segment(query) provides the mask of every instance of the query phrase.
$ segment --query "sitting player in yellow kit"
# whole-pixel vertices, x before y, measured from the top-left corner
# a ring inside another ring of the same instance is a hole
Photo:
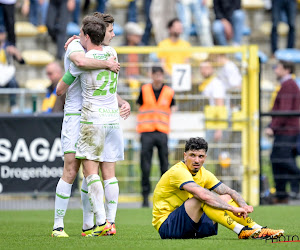
[[[253,212],[253,207],[248,205],[238,192],[230,188],[217,179],[214,175],[202,166],[207,156],[208,144],[203,138],[191,138],[186,142],[184,156],[184,160],[171,167],[161,178],[154,191],[153,202],[153,217],[152,224],[158,231],[162,239],[177,239],[200,238],[216,235],[218,230],[218,223],[237,233],[239,239],[246,239],[251,238],[262,239],[279,237],[284,234],[284,230],[275,230],[263,227],[252,220],[247,214]]]

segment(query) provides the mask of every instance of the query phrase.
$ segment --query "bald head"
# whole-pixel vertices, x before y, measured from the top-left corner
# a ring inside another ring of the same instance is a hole
[[[46,67],[46,73],[49,79],[50,79],[53,86],[54,88],[62,77],[63,75],[63,69],[60,64],[61,63],[55,62],[51,62],[53,63],[49,63]]]

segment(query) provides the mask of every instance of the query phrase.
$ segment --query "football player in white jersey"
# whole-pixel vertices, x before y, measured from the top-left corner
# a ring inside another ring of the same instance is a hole
[[[79,127],[80,113],[82,105],[81,87],[79,80],[76,80],[68,90],[64,110],[64,117],[61,136],[63,153],[65,162],[63,176],[59,181],[56,189],[55,212],[55,218],[52,236],[61,237],[68,237],[64,230],[64,226],[63,219],[66,212],[71,191],[72,184],[76,177],[80,164],[80,160],[75,159],[75,145],[79,131]],[[106,68],[116,73],[120,70],[120,64],[115,61],[113,57],[106,61],[86,58],[84,49],[80,43],[79,39],[78,39],[68,43],[68,44],[64,62],[65,70],[69,68],[71,62],[73,62],[79,67],[87,69]],[[94,223],[94,215],[91,211],[87,191],[87,186],[85,178],[83,178],[81,193],[83,205],[83,235],[90,233]],[[118,103],[120,107],[121,115],[125,120],[130,113],[130,106],[128,103],[118,96]],[[110,41],[114,36],[113,30],[107,30],[111,32],[107,40]],[[108,185],[107,193],[110,193],[110,186],[116,186],[114,185]],[[113,18],[111,16],[108,20],[114,22]]]
[[[100,194],[102,186],[98,182],[99,177],[97,174],[99,163],[104,181],[107,212],[107,220],[112,223],[112,229],[107,233],[114,234],[116,233],[114,221],[116,214],[119,190],[118,182],[115,176],[115,162],[124,158],[123,138],[121,130],[119,126],[119,112],[116,94],[117,74],[111,71],[101,70],[96,72],[92,71],[82,71],[73,67],[71,63],[71,70],[72,76],[68,71],[65,76],[57,89],[58,94],[63,94],[67,86],[65,82],[71,83],[80,74],[83,92],[83,106],[81,118],[81,135],[78,142],[76,158],[84,159],[83,164],[89,167],[84,167],[84,173],[87,178],[87,182],[93,186],[100,185],[98,189],[88,187],[89,197],[92,199],[93,209],[96,213],[96,224],[99,226],[94,230],[93,235],[96,236],[103,235],[108,228],[107,225],[102,225],[99,218],[97,222],[97,213],[101,214],[102,209],[97,206],[99,199],[91,192],[96,190]],[[102,60],[106,60],[111,57],[117,58],[115,50],[111,47],[92,44],[91,39],[83,25],[80,38],[82,45],[89,44],[88,50],[95,47],[98,50],[88,51],[86,55],[92,57]],[[112,24],[110,22],[106,30],[106,35],[105,40],[109,43],[114,34]]]

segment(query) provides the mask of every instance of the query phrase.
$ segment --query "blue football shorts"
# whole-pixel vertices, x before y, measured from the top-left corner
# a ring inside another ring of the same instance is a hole
[[[163,223],[159,229],[159,233],[162,239],[183,239],[198,238],[202,238],[217,235],[218,229],[218,223],[214,223],[204,212],[199,222],[195,223],[188,215],[185,210],[184,203],[182,205],[173,211]]]

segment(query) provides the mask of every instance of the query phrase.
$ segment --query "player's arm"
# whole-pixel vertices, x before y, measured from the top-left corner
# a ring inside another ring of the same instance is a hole
[[[69,87],[74,81],[76,78],[68,71],[67,71],[57,85],[56,90],[57,97],[58,96],[60,96],[66,93]]]
[[[119,63],[114,60],[116,59],[112,57],[108,60],[99,60],[85,57],[85,53],[82,51],[79,51],[71,53],[69,57],[72,62],[78,67],[84,69],[107,69],[116,73],[118,73],[120,69],[120,63]]]
[[[212,190],[215,192],[220,195],[224,195],[226,194],[230,195],[233,200],[241,207],[243,208],[249,213],[253,212],[253,207],[248,205],[239,193],[229,187],[223,183],[222,183],[214,189]]]
[[[121,98],[117,93],[118,106],[120,107],[120,115],[124,120],[127,119],[131,112],[131,108],[129,103]]]
[[[232,212],[237,216],[247,216],[247,212],[243,208],[239,207],[234,207],[230,205],[226,202],[221,199],[218,195],[200,186],[194,182],[188,182],[182,186],[183,189],[192,194],[195,198],[204,203],[212,207],[223,210],[227,210]]]

